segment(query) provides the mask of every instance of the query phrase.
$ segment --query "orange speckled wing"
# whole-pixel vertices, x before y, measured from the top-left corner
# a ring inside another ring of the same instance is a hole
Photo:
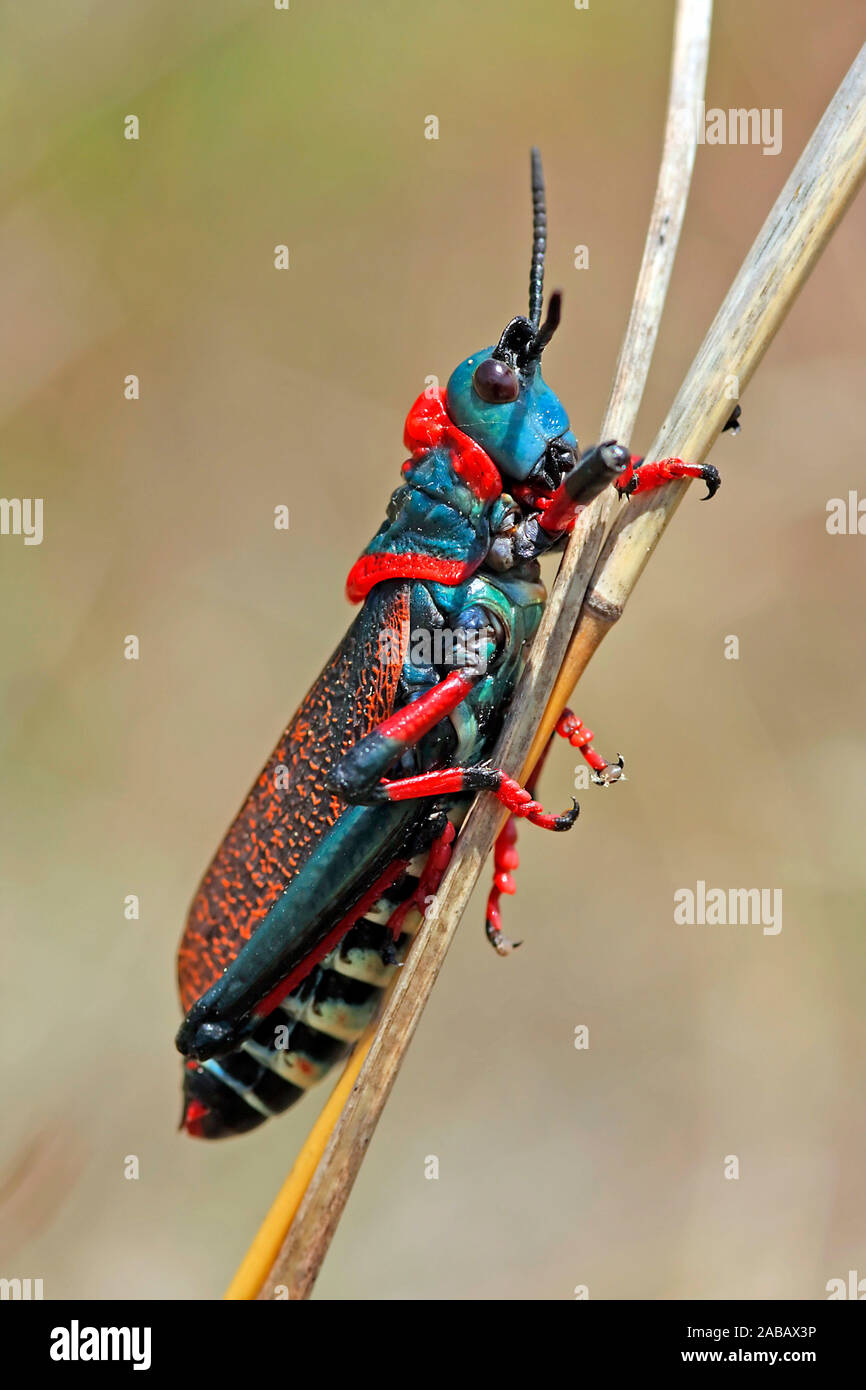
[[[322,837],[334,826],[347,807],[325,787],[326,774],[340,756],[392,712],[409,630],[409,585],[389,582],[376,588],[286,729],[225,836],[193,900],[179,952],[178,971],[181,1000],[185,1012],[217,980],[243,947]]]

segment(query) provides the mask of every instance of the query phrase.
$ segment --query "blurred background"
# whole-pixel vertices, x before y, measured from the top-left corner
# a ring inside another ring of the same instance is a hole
[[[351,618],[342,583],[398,481],[404,415],[431,373],[442,377],[524,308],[529,246],[528,145],[543,149],[550,202],[549,285],[565,288],[564,323],[544,362],[584,445],[595,441],[639,263],[660,152],[673,17],[669,0],[609,0],[579,12],[568,0],[293,4],[74,1],[6,9],[1,118],[9,135],[0,226],[4,361],[0,392],[4,496],[45,498],[43,544],[2,537],[4,998],[1,1275],[43,1277],[45,1297],[219,1297],[327,1094],[243,1139],[210,1146],[180,1136],[174,951],[196,882],[279,732]],[[403,1069],[316,1290],[332,1299],[569,1299],[580,1284],[595,1298],[823,1298],[827,1280],[865,1269],[863,1051],[866,738],[862,536],[827,534],[827,500],[865,494],[863,200],[851,209],[743,399],[744,430],[713,450],[725,486],[707,508],[693,489],[575,701],[604,752],[626,754],[629,781],[614,792],[584,791],[580,824],[568,841],[524,830],[518,897],[506,903],[507,928],[526,944],[500,961],[482,939],[483,889],[477,892]],[[721,2],[716,8],[706,105],[782,109],[783,146],[775,158],[753,145],[700,148],[682,243],[634,448],[647,448],[746,250],[864,37],[858,0]],[[783,928],[675,925],[672,894],[696,885],[783,889]],[[566,805],[575,780],[574,752],[560,745],[545,771],[544,802]],[[289,532],[273,529],[276,505],[292,508]],[[274,270],[274,246],[290,247],[290,270]],[[140,400],[123,399],[126,375],[140,377]],[[140,118],[139,141],[122,138],[127,115]],[[140,660],[123,659],[128,634],[140,638]],[[140,896],[140,920],[123,916],[128,894]],[[739,1157],[740,1180],[724,1179],[726,1156]],[[426,1156],[439,1157],[439,1181],[425,1179]]]

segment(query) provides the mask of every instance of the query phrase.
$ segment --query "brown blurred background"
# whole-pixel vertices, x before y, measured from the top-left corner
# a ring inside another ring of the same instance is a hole
[[[524,308],[529,246],[528,145],[542,146],[551,208],[548,284],[566,289],[564,324],[545,362],[585,445],[595,439],[632,292],[656,176],[674,7],[666,0],[439,3],[260,3],[74,0],[62,7],[8,7],[2,101],[8,148],[1,233],[3,494],[45,498],[43,545],[2,537],[4,712],[2,1264],[0,1275],[42,1277],[46,1296],[198,1298],[219,1296],[315,1116],[324,1092],[252,1137],[211,1147],[180,1137],[173,952],[196,881],[275,738],[349,620],[343,577],[379,522],[402,461],[402,419],[431,372],[442,377]],[[524,830],[518,896],[505,910],[523,950],[502,962],[483,941],[479,891],[410,1052],[317,1289],[327,1298],[567,1299],[584,1283],[593,1298],[824,1298],[827,1279],[865,1271],[863,1049],[866,752],[863,537],[826,534],[826,501],[865,488],[863,200],[836,235],[743,400],[744,431],[713,451],[725,484],[711,507],[693,489],[576,702],[603,750],[626,754],[630,781],[613,792],[584,791],[581,823],[568,841]],[[647,447],[736,269],[864,36],[858,2],[717,4],[707,106],[783,108],[783,149],[775,158],[752,146],[702,147],[650,386],[633,445]],[[783,889],[784,928],[675,926],[673,892],[696,884]],[[576,759],[563,745],[547,765],[544,800],[567,803]],[[288,534],[271,524],[277,503],[292,507]],[[275,244],[290,245],[291,270],[273,269]],[[124,920],[124,897],[140,894],[141,920]],[[140,375],[141,400],[123,399],[126,374]],[[139,635],[141,660],[123,660],[125,635]],[[128,113],[141,121],[139,142],[122,138]],[[575,245],[589,246],[590,269],[573,269]],[[573,1048],[577,1025],[590,1027],[589,1051]],[[739,636],[740,660],[724,659],[726,636]],[[439,141],[423,138],[428,114],[440,118]],[[441,1178],[425,1180],[424,1157],[436,1154]],[[138,1155],[140,1179],[124,1179],[126,1156]],[[740,1158],[740,1180],[722,1175],[729,1154]]]

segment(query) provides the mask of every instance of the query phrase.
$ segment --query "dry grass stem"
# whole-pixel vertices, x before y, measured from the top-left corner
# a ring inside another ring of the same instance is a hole
[[[426,919],[389,999],[370,1052],[259,1297],[273,1298],[277,1286],[287,1287],[289,1299],[303,1299],[310,1294],[379,1117],[502,818],[499,805],[489,798],[477,802],[463,827],[453,861],[437,896],[437,911]],[[678,0],[667,123],[658,184],[632,311],[617,367],[602,436],[628,439],[642,398],[687,201],[696,144],[695,110],[704,93],[712,0]],[[546,705],[569,642],[589,579],[602,545],[614,499],[611,494],[584,512],[566,551],[494,760],[501,766],[518,769],[525,764],[539,715]]]

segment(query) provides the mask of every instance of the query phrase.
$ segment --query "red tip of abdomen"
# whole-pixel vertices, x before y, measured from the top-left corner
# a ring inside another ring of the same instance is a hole
[[[208,1107],[198,1100],[194,1099],[187,1104],[180,1127],[193,1137],[204,1137],[202,1122],[210,1113]]]

